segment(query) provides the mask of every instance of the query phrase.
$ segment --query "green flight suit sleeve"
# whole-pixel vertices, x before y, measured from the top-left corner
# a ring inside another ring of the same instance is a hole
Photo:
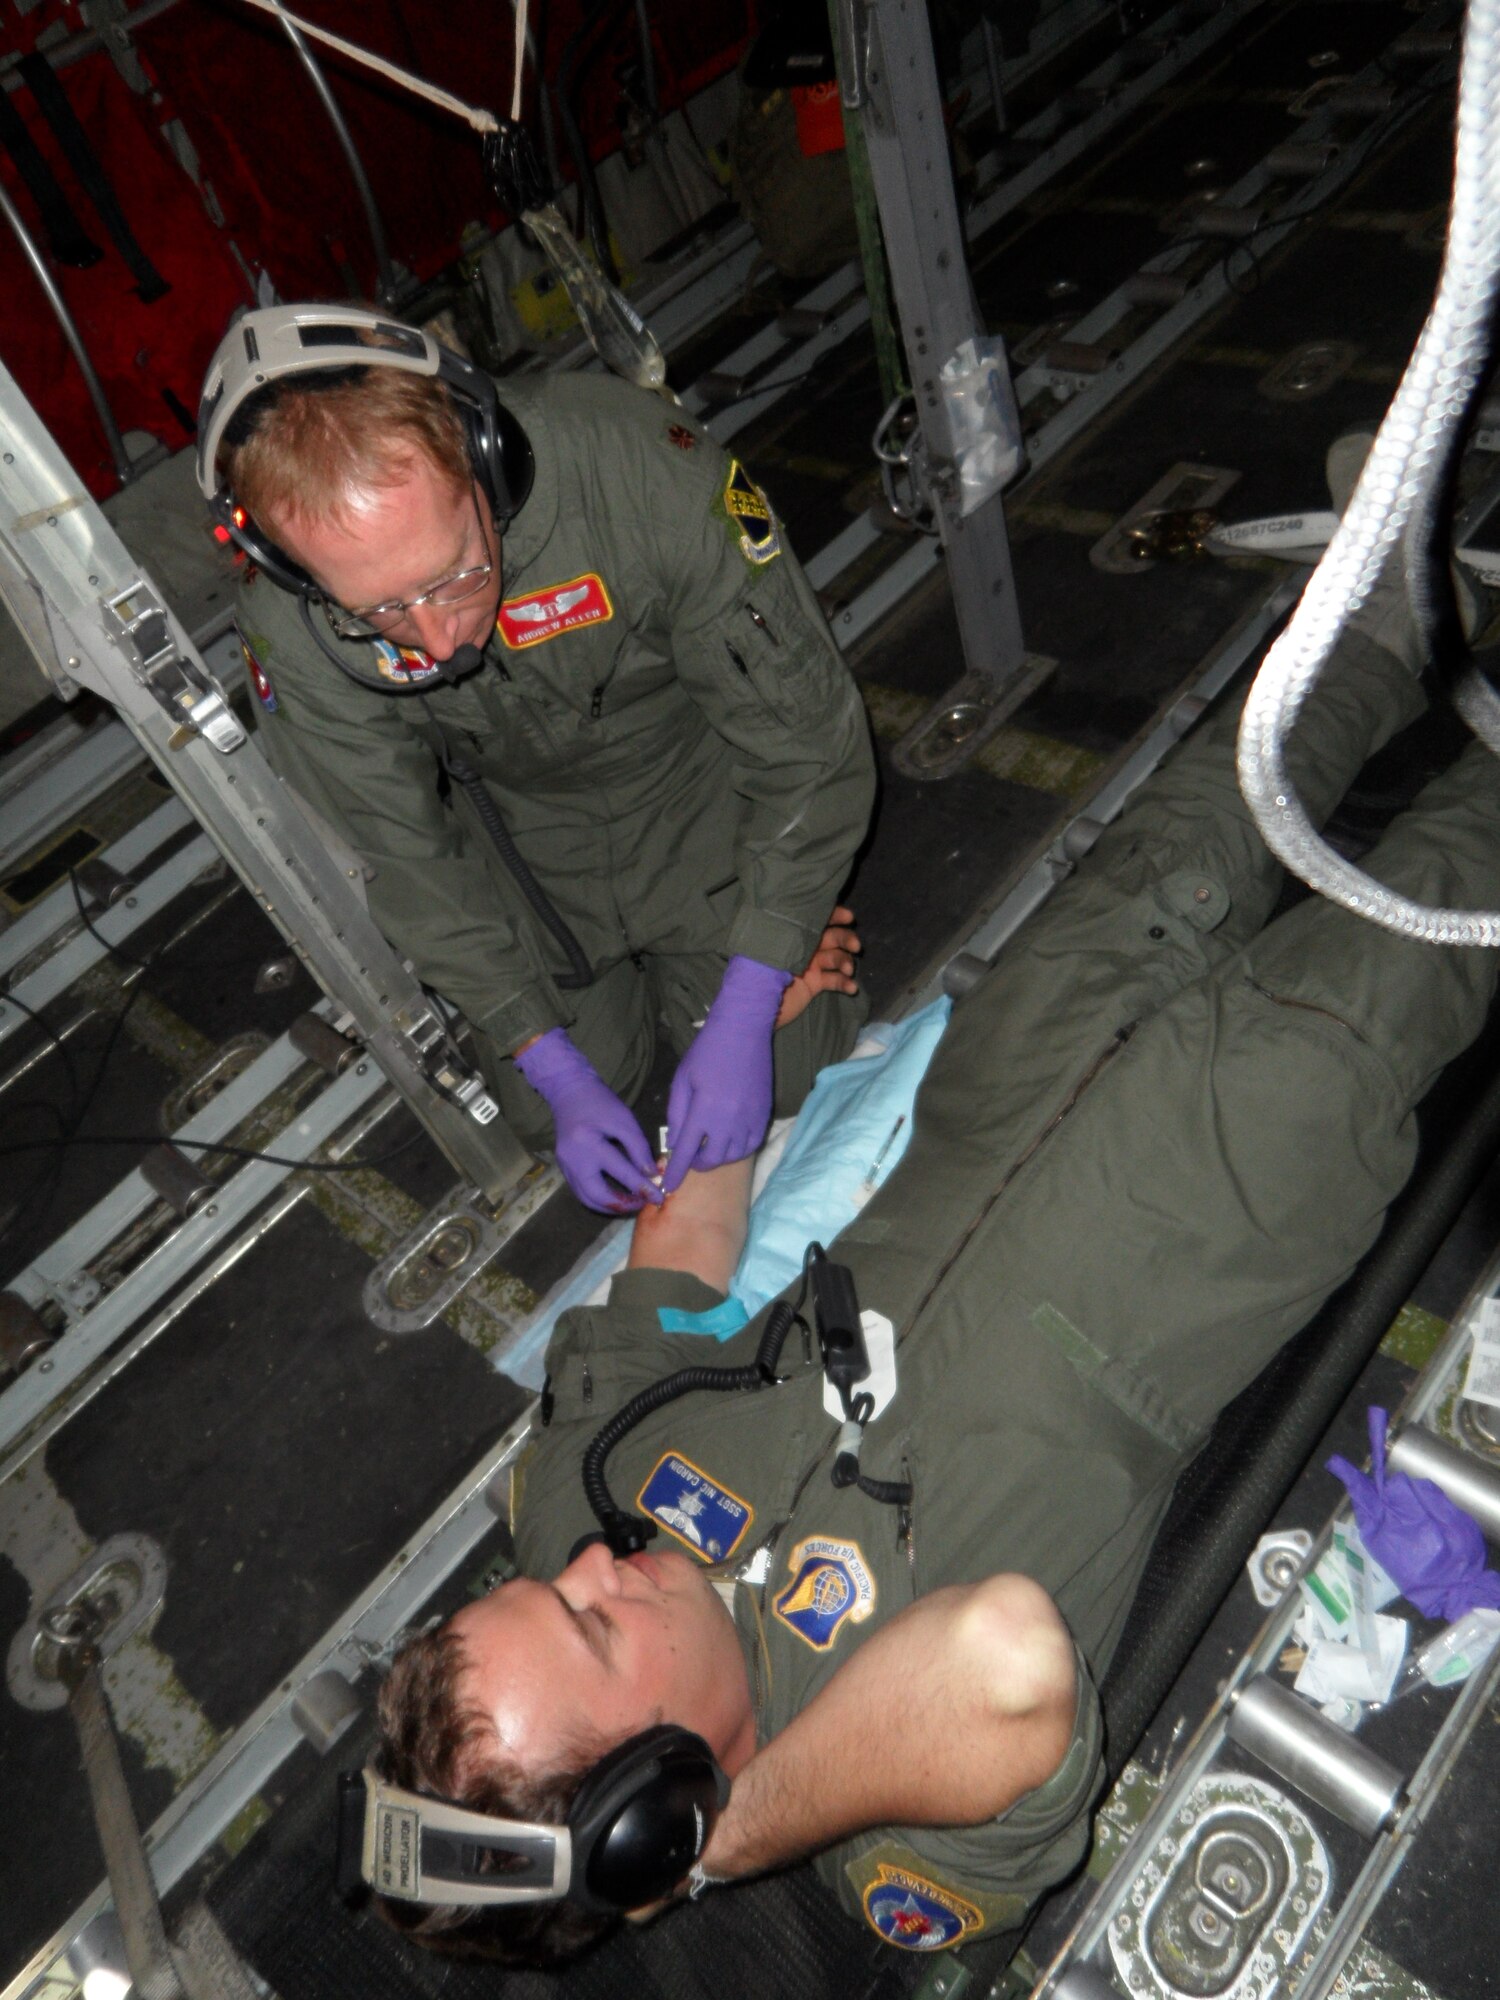
[[[672,623],[673,657],[681,682],[709,724],[734,750],[733,787],[743,807],[735,849],[743,898],[730,929],[727,950],[797,973],[812,955],[868,824],[874,797],[874,763],[864,707],[811,588],[764,497],[735,461],[706,438],[660,497],[653,514]]]
[[[437,756],[407,713],[413,706],[336,677],[299,625],[292,600],[262,578],[243,587],[238,611],[242,640],[266,677],[270,698],[259,696],[260,740],[273,770],[346,839],[372,871],[368,885],[370,913],[398,950],[411,959],[423,981],[438,990],[506,1050],[565,1021],[556,992],[535,967],[465,826],[439,797]]]

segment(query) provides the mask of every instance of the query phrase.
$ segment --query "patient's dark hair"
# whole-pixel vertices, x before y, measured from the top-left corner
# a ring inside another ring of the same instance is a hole
[[[571,1743],[558,1763],[543,1773],[526,1772],[504,1752],[485,1713],[459,1699],[459,1683],[467,1661],[462,1638],[449,1628],[417,1636],[401,1649],[381,1690],[378,1711],[379,1734],[372,1761],[383,1778],[406,1789],[430,1793],[483,1813],[553,1824],[563,1823],[582,1780],[607,1746],[599,1743]],[[560,1901],[500,1906],[429,1906],[377,1896],[375,1905],[389,1924],[417,1942],[440,1953],[536,1967],[556,1966],[606,1935],[619,1921]]]

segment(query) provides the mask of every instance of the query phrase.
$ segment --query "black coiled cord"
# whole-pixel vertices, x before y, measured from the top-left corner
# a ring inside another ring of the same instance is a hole
[[[593,1437],[583,1453],[582,1477],[585,1495],[612,1552],[622,1556],[642,1550],[657,1533],[657,1523],[619,1509],[612,1496],[604,1472],[605,1461],[617,1444],[648,1416],[681,1396],[698,1391],[756,1390],[777,1381],[776,1369],[787,1334],[798,1318],[799,1302],[778,1301],[768,1313],[754,1362],[737,1367],[687,1366],[638,1391]]]
[[[610,1491],[603,1467],[611,1452],[643,1419],[688,1393],[752,1391],[778,1382],[777,1368],[788,1333],[800,1320],[812,1266],[827,1259],[822,1244],[810,1242],[804,1257],[801,1283],[795,1301],[779,1300],[770,1308],[753,1363],[736,1367],[697,1365],[680,1369],[641,1390],[596,1432],[583,1453],[582,1478],[585,1495],[611,1551],[619,1557],[638,1552],[658,1533],[656,1522],[618,1508]],[[859,1471],[857,1450],[838,1454],[831,1476],[837,1487],[853,1485],[877,1503],[906,1508],[913,1492],[909,1482],[879,1480]],[[845,1392],[845,1415],[863,1430],[874,1408],[874,1397],[867,1390],[851,1397]]]

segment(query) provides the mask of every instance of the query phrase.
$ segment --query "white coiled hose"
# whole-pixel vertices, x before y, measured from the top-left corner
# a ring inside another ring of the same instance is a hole
[[[1395,894],[1339,856],[1317,833],[1288,780],[1284,751],[1288,733],[1347,622],[1365,601],[1441,459],[1445,442],[1462,418],[1486,358],[1488,325],[1500,276],[1500,0],[1469,0],[1459,81],[1454,193],[1444,262],[1431,311],[1341,522],[1285,630],[1269,651],[1247,698],[1237,744],[1240,787],[1268,846],[1289,869],[1312,888],[1356,913],[1404,935],[1439,944],[1500,945],[1500,914],[1431,908]],[[1470,696],[1471,721],[1488,740],[1494,707]]]

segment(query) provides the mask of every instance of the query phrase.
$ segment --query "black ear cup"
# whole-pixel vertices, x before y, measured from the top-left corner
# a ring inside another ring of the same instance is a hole
[[[676,1725],[659,1725],[628,1740],[605,1756],[583,1782],[567,1820],[574,1858],[568,1900],[590,1910],[625,1912],[653,1903],[672,1891],[701,1854],[729,1792],[729,1783],[703,1738]]]
[[[534,479],[534,460],[528,437],[512,413],[500,402],[490,378],[461,356],[443,348],[439,355],[438,372],[463,426],[470,464],[496,520],[502,527],[517,513],[529,494]]]
[[[257,567],[281,587],[306,598],[315,597],[319,594],[313,578],[236,506],[231,495],[222,490],[209,505],[217,523],[227,530],[231,539]]]

